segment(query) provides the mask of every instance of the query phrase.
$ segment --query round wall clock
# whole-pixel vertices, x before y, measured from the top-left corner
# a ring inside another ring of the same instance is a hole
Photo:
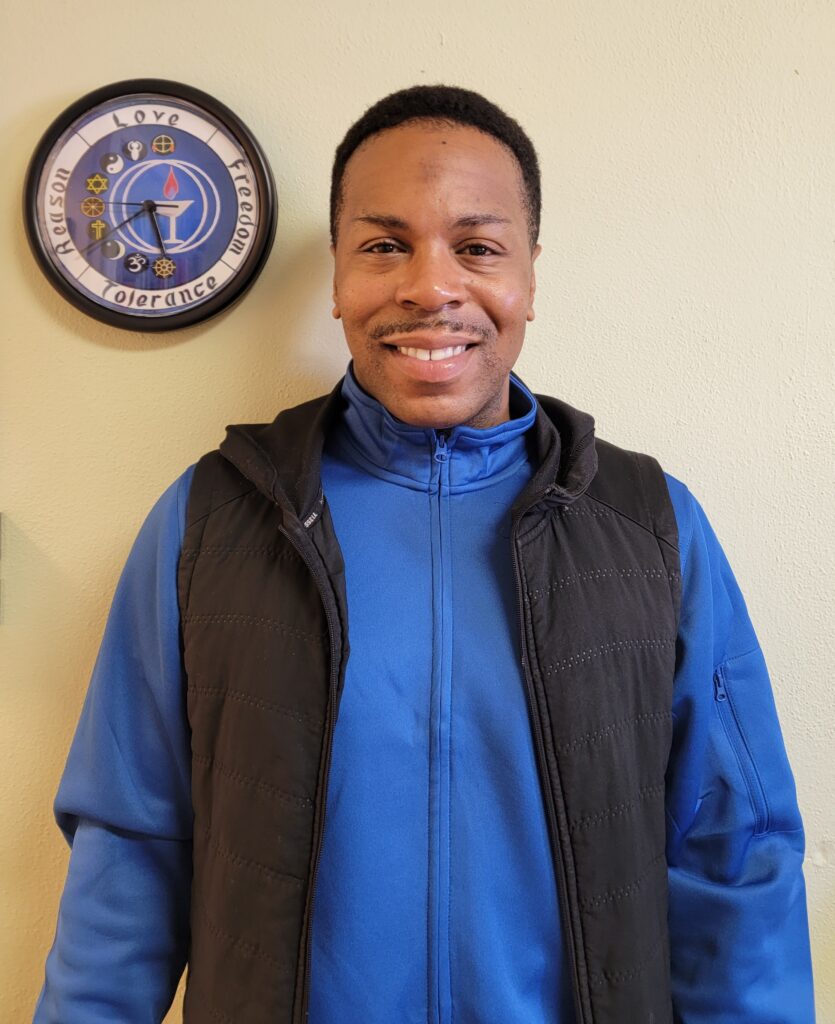
[[[54,121],[35,150],[27,172],[23,214],[30,246],[49,281],[76,307],[111,326],[142,331],[164,331],[192,325],[220,312],[241,297],[255,280],[269,255],[275,232],[277,204],[272,174],[264,153],[245,125],[224,105],[197,89],[166,80],[140,79],[110,84],[79,99]]]

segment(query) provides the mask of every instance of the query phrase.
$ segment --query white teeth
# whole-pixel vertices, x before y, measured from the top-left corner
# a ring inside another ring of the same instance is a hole
[[[424,361],[437,361],[452,358],[466,351],[467,345],[461,345],[459,346],[453,346],[442,349],[431,350],[416,348],[398,346],[397,349],[402,354]]]

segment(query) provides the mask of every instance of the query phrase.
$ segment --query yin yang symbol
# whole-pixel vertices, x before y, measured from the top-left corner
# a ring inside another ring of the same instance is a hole
[[[108,152],[102,157],[100,163],[101,169],[107,174],[116,174],[123,169],[124,162],[121,156],[117,153],[113,152]]]

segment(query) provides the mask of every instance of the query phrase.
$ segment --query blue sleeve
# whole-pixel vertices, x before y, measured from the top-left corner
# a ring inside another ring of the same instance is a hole
[[[672,985],[676,1024],[814,1024],[811,964],[802,862],[805,842],[792,774],[785,751],[767,669],[742,596],[729,565],[701,507],[680,482],[667,477],[679,527],[682,570],[682,603],[673,709],[673,740],[667,782],[669,888]]]
[[[104,636],[55,803],[55,818],[71,846],[68,874],[60,906],[55,939],[46,964],[46,978],[35,1013],[34,1024],[102,1024],[119,1020],[139,1024],[159,1024],[169,1007],[186,960],[189,937],[192,814],[190,792],[190,742],[186,717],[176,577],[193,466],[165,492],[146,520],[131,551],[115,593]]]

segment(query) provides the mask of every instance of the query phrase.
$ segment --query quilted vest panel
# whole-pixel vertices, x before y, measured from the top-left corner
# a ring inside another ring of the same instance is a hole
[[[325,502],[301,520],[266,491],[263,474],[258,486],[216,451],[202,458],[194,474],[179,574],[179,591],[193,758],[194,850],[192,933],[184,1017],[186,1024],[299,1024],[306,1019],[307,940],[317,841],[323,827],[330,734],[348,650],[342,562]],[[519,512],[514,533],[524,661],[555,866],[576,980],[577,1024],[669,1024],[671,1019],[664,849],[664,777],[670,742],[670,713],[679,592],[676,524],[662,474],[655,461],[597,442],[599,469],[583,493],[567,499],[561,487],[547,487]],[[291,410],[293,433],[323,423],[322,402]]]
[[[191,940],[184,1015],[185,1022],[243,1023],[291,1021],[317,814],[330,665],[327,625],[321,597],[302,558],[278,528],[282,519],[277,509],[216,452],[203,458],[196,468],[179,571],[179,585],[188,717],[192,735],[192,788],[194,828]]]
[[[556,867],[570,921],[583,1022],[672,1023],[667,924],[667,869],[665,855],[665,775],[672,733],[671,709],[680,590],[680,573],[675,522],[660,467],[653,460],[598,443],[599,471],[589,491],[570,504],[557,504],[520,534],[518,544],[530,678],[539,715],[546,774],[545,799],[552,804],[557,836]]]

